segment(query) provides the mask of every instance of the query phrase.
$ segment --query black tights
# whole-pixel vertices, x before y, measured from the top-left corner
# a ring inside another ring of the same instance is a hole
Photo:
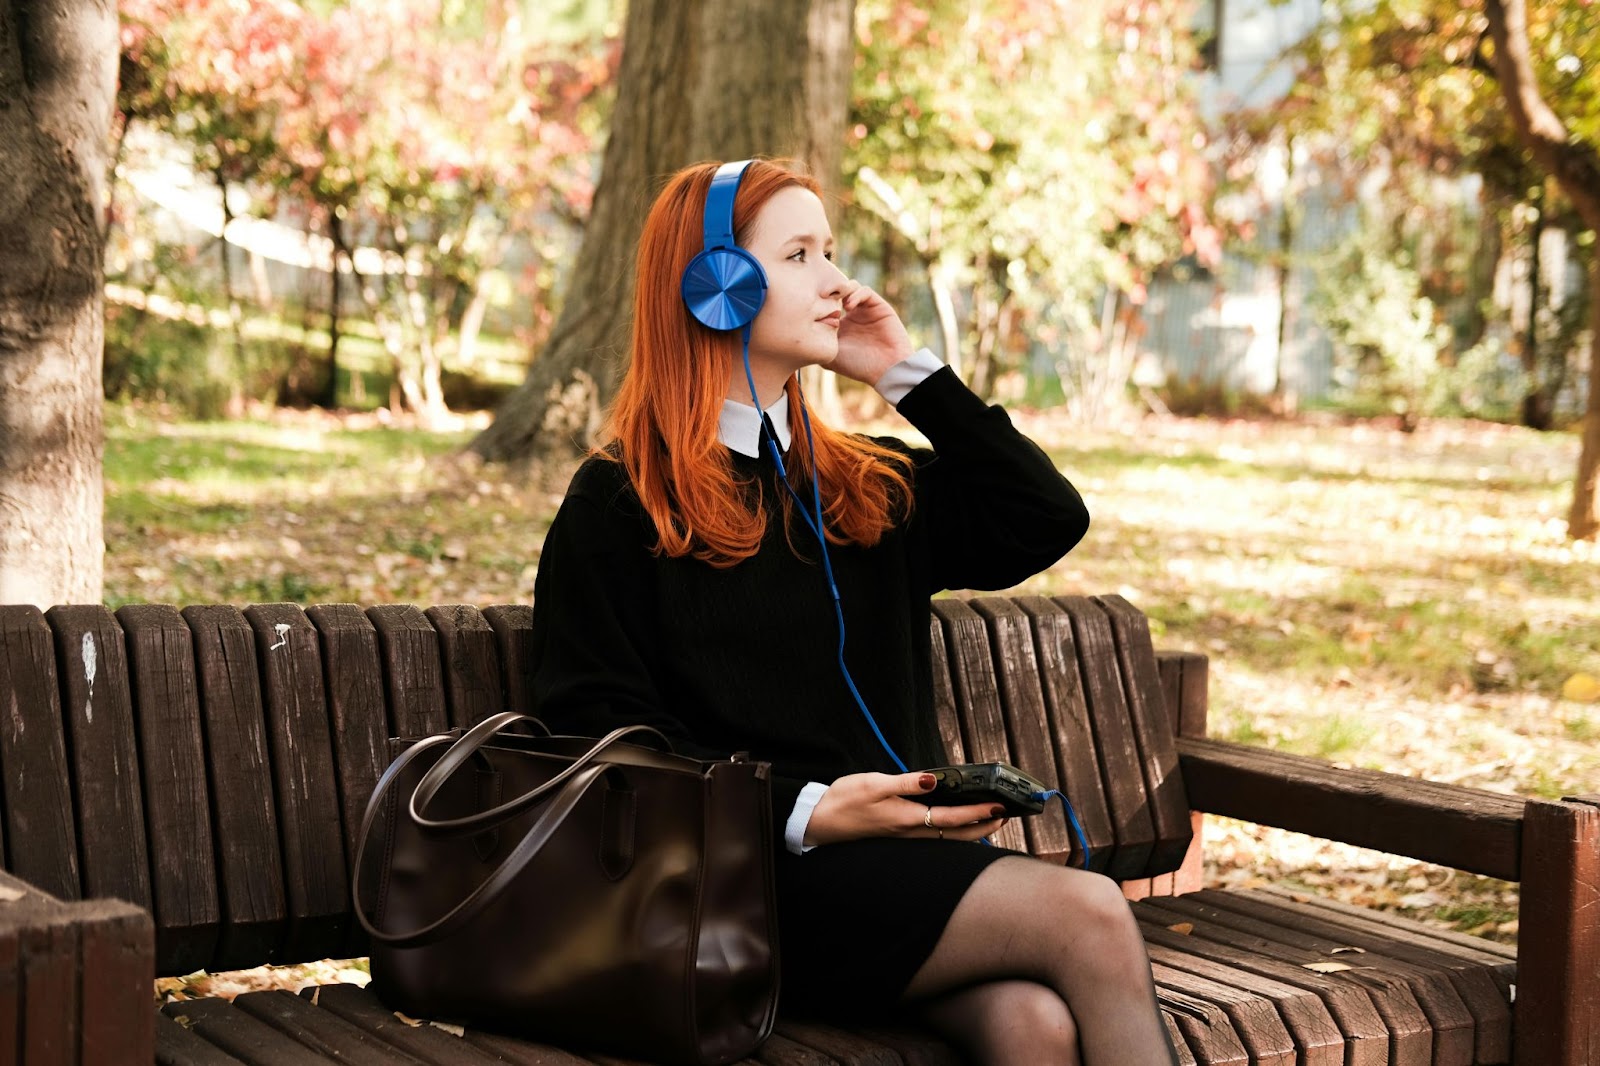
[[[1117,884],[1102,876],[1019,857],[993,863],[975,881],[956,908],[933,952],[909,983],[904,999],[932,1026],[984,1066],[1007,1064],[1065,1064],[1089,1066],[1171,1066],[1177,1062],[1157,1007],[1150,967],[1136,921]]]

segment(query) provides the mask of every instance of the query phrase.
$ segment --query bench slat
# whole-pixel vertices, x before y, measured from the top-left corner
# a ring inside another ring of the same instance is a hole
[[[210,781],[226,784],[212,790],[212,816],[217,832],[219,897],[223,920],[210,968],[220,970],[250,967],[279,956],[286,931],[287,917],[280,840],[253,628],[237,608],[224,605],[187,606],[182,612],[194,639]]]
[[[276,794],[288,925],[282,956],[294,960],[336,957],[347,941],[350,920],[349,885],[318,636],[306,615],[294,603],[250,606],[243,613],[253,629],[263,681],[267,734]]]
[[[412,605],[374,605],[366,610],[379,636],[380,652],[393,735],[405,738],[418,738],[442,732],[449,728],[443,686],[438,635],[422,611]]]
[[[1063,789],[1072,804],[1092,855],[1090,869],[1105,871],[1115,845],[1115,835],[1100,771],[1095,738],[1078,666],[1078,657],[1070,617],[1060,606],[1042,597],[1023,597],[1015,601],[1031,621],[1049,731],[1053,743]],[[1071,861],[1080,863],[1076,853]]]
[[[1391,1066],[1429,1066],[1433,1064],[1434,1032],[1430,1019],[1408,981],[1384,969],[1364,968],[1352,962],[1351,969],[1328,973],[1332,981],[1351,984],[1367,992],[1391,1039]],[[1339,957],[1282,942],[1257,933],[1235,930],[1225,923],[1211,921],[1204,915],[1169,906],[1176,900],[1147,900],[1135,905],[1142,917],[1152,917],[1169,926],[1182,922],[1191,927],[1189,936],[1195,942],[1209,942],[1246,952],[1255,960],[1305,972],[1318,972],[1310,966],[1344,962]],[[1434,1066],[1466,1066],[1470,1061],[1470,1038],[1465,1059],[1453,1056]],[[1465,1016],[1465,1011],[1456,1000],[1459,1015]]]
[[[79,1025],[82,1063],[148,1062],[153,1052],[154,1032],[148,996],[129,996],[129,989],[149,989],[154,980],[153,927],[148,911],[118,900],[96,900],[70,905],[69,918],[77,925],[80,938],[78,974],[80,1005]]]
[[[1014,603],[999,597],[984,597],[969,604],[986,622],[994,656],[998,684],[1014,765],[1052,787],[1065,788],[1049,733],[1032,632],[1027,615]],[[1048,862],[1081,865],[1082,855],[1074,855],[1074,840],[1059,803],[1051,803],[1044,814],[1021,820],[1031,853]]]
[[[1265,920],[1248,909],[1248,900],[1227,909],[1187,896],[1168,900],[1155,901],[1157,905],[1195,920],[1198,935],[1227,935],[1222,929],[1271,944],[1274,950],[1287,950],[1308,956],[1302,965],[1332,962],[1353,967],[1344,973],[1357,980],[1398,980],[1410,988],[1433,1034],[1433,1063],[1437,1066],[1472,1066],[1477,1042],[1477,1020],[1451,979],[1448,969],[1436,964],[1413,962],[1380,950],[1349,952],[1352,943],[1316,935],[1306,926],[1289,927]]]
[[[1167,1031],[1169,1040],[1177,1055],[1179,1066],[1198,1066],[1194,1053],[1189,1047],[1177,1025],[1174,1014],[1163,1011],[1161,1015],[1162,1021]]]
[[[332,1014],[419,1060],[437,1066],[488,1066],[505,1061],[478,1048],[466,1040],[428,1023],[408,1024],[383,1005],[370,990],[351,984],[332,984],[301,989],[300,996],[323,1012]]]
[[[58,672],[50,629],[36,606],[0,606],[0,740],[0,792],[3,796],[5,867],[19,877],[62,899],[77,899],[80,894],[77,842],[59,703]]]
[[[240,1059],[234,1057],[194,1033],[157,1007],[152,1012],[155,1022],[155,1059],[157,1066],[244,1066]]]
[[[1179,1003],[1184,1009],[1179,1011],[1163,1006],[1163,1013],[1172,1017],[1197,1061],[1208,1066],[1250,1066],[1252,1059],[1226,1013],[1214,1004],[1173,991],[1163,991],[1162,998]]]
[[[960,716],[951,680],[951,668],[942,623],[938,615],[930,613],[930,633],[934,708],[945,753],[951,764],[967,763],[966,749],[961,733]]]
[[[603,1061],[602,1057],[591,1054],[580,1057],[569,1052],[533,1043],[513,1037],[468,1028],[464,1038],[474,1047],[515,1066],[590,1066],[591,1062]]]
[[[1086,701],[1097,743],[1101,775],[1117,847],[1105,872],[1117,880],[1145,877],[1148,872],[1155,834],[1137,743],[1128,724],[1129,715],[1116,660],[1113,631],[1105,614],[1090,598],[1066,596],[1053,598],[1071,620]]]
[[[829,1056],[843,1066],[903,1066],[903,1061],[899,1054],[888,1048],[848,1031],[824,1024],[794,1021],[780,1018],[774,1031],[795,1042]]]
[[[532,606],[527,604],[489,606],[483,609],[483,616],[493,629],[498,649],[503,690],[504,709],[523,714],[533,714],[532,697]]]
[[[1376,954],[1445,974],[1475,1023],[1474,1061],[1480,1063],[1508,1062],[1511,1052],[1511,1015],[1509,999],[1496,984],[1489,969],[1480,962],[1470,962],[1443,945],[1425,945],[1390,934],[1376,934],[1356,923],[1342,922],[1329,913],[1294,906],[1247,890],[1222,892],[1209,890],[1184,898],[1314,936],[1321,941],[1360,948],[1367,959]]]
[[[1096,596],[1095,601],[1106,614],[1114,634],[1124,694],[1146,784],[1155,838],[1148,874],[1170,873],[1182,864],[1192,837],[1188,801],[1181,777],[1172,728],[1161,693],[1161,683],[1148,623],[1145,615],[1120,595]]]
[[[163,1012],[199,1037],[250,1066],[281,1066],[288,1063],[311,1065],[339,1061],[314,1050],[233,1005],[230,1001],[217,997],[170,1002],[162,1007]]]
[[[115,612],[125,634],[144,785],[158,975],[186,974],[209,965],[219,936],[220,914],[211,818],[192,634],[177,608],[165,605],[128,605]]]
[[[465,605],[431,606],[424,612],[438,633],[450,722],[455,728],[468,728],[487,717],[504,709],[504,691],[499,652],[493,628],[475,607]]]
[[[1296,1066],[1296,1043],[1269,1000],[1227,985],[1152,961],[1152,971],[1156,986],[1165,998],[1180,995],[1192,1001],[1202,1001],[1216,1006],[1226,1014],[1252,1062],[1264,1066]]]
[[[968,762],[1013,762],[1001,709],[998,686],[983,618],[963,601],[950,599],[934,600],[934,611],[944,625],[950,656],[952,685],[961,717]],[[990,837],[996,846],[1027,852],[1027,842],[1019,819],[1013,819]]]
[[[138,753],[134,733],[123,629],[104,606],[95,606],[53,606],[45,617],[54,635],[55,651],[66,707],[63,712],[80,842],[79,857],[84,897],[115,897],[148,909],[151,902],[149,861]]]
[[[1345,1066],[1390,1066],[1390,1036],[1387,1024],[1376,1008],[1368,991],[1352,983],[1333,980],[1333,975],[1327,975],[1259,955],[1242,948],[1176,932],[1169,928],[1170,921],[1146,909],[1145,903],[1133,904],[1146,943],[1168,949],[1175,954],[1166,963],[1194,972],[1226,972],[1214,969],[1218,965],[1314,993],[1322,1002],[1346,1043]],[[1190,959],[1206,962],[1206,969],[1191,965]]]
[[[358,1026],[330,1012],[318,1009],[306,1000],[284,989],[273,989],[240,994],[233,1001],[235,1007],[318,1052],[338,1061],[356,1066],[425,1066],[423,1060],[414,1057]]]
[[[1377,932],[1400,937],[1420,936],[1430,943],[1447,944],[1463,953],[1463,958],[1479,959],[1495,973],[1514,980],[1517,955],[1515,946],[1468,934],[1422,924],[1389,911],[1369,910],[1331,898],[1273,885],[1265,885],[1258,889],[1249,890],[1251,894],[1274,897],[1288,903],[1331,912],[1347,922],[1366,926]]]

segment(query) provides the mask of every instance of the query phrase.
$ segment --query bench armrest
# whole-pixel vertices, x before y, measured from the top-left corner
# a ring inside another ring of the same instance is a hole
[[[9,874],[0,873],[0,1032],[16,1033],[22,1061],[54,1061],[115,1064],[128,1063],[148,1064],[154,1059],[154,1018],[152,1002],[155,953],[153,922],[148,911],[117,900],[62,901]]]
[[[1512,881],[1520,881],[1525,798],[1370,770],[1338,768],[1323,760],[1207,738],[1179,737],[1177,741],[1182,774],[1192,809],[1291,830]]]

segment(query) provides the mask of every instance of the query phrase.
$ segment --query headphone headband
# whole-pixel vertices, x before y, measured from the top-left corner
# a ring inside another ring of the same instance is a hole
[[[717,170],[707,194],[704,216],[704,250],[736,246],[733,231],[733,209],[736,196],[743,174],[753,161],[744,160],[724,163]]]

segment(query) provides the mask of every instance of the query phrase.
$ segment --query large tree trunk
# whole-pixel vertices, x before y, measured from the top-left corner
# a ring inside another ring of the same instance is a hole
[[[1493,66],[1516,131],[1541,169],[1559,182],[1587,227],[1600,233],[1600,148],[1570,136],[1567,128],[1541,95],[1531,60],[1525,0],[1486,0],[1485,10],[1494,44]],[[1569,537],[1588,540],[1600,532],[1600,513],[1596,491],[1600,476],[1600,256],[1592,248],[1587,255],[1591,300],[1590,362],[1582,442],[1569,517]]]
[[[469,447],[486,459],[503,461],[562,460],[577,454],[599,431],[603,409],[618,385],[625,360],[633,291],[635,248],[648,208],[661,182],[676,169],[701,159],[737,159],[757,154],[802,158],[827,188],[835,186],[839,172],[853,56],[853,0],[634,0],[629,4],[617,97],[593,207],[557,323],[523,384],[502,403],[493,422]]]
[[[0,0],[0,603],[96,603],[101,601],[104,551],[102,517],[103,201],[119,49],[116,5],[110,0]]]

